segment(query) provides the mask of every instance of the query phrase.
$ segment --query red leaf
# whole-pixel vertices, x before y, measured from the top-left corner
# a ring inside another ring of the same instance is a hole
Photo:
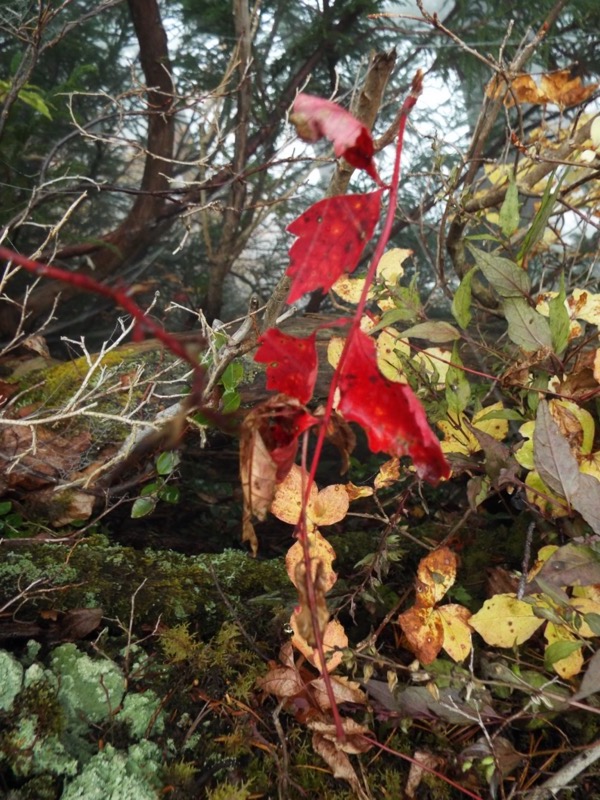
[[[412,457],[420,477],[434,483],[449,475],[450,471],[437,439],[429,427],[423,407],[408,385],[390,381],[381,374],[377,366],[375,341],[358,329],[351,342],[339,379],[341,398],[338,408],[347,420],[359,423],[365,430],[371,450],[375,452],[382,451],[398,456],[408,453]]]
[[[365,246],[372,236],[379,217],[382,189],[371,193],[336,196],[317,202],[288,226],[287,231],[299,237],[290,248],[290,265],[286,274],[293,280],[287,303],[291,304],[307,293],[321,287],[326,293],[340,276],[355,269]]]
[[[266,368],[267,380],[266,387],[270,390],[275,390],[296,398],[302,403],[308,402],[312,395],[317,376],[316,330],[310,337],[302,338],[286,334],[275,328],[270,328],[259,338],[259,348],[254,359],[257,362],[270,364]]]
[[[333,142],[335,157],[343,157],[353,166],[366,171],[377,183],[382,185],[373,161],[374,148],[372,139],[368,129],[351,114],[335,103],[318,97],[301,93],[296,97],[290,118],[295,127],[299,137],[312,143],[325,136]]]

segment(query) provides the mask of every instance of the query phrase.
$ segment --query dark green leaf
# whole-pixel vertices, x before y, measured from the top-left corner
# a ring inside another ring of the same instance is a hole
[[[427,321],[413,326],[401,333],[402,338],[418,338],[437,343],[442,343],[455,340],[460,338],[460,332],[450,324],[444,321]]]
[[[566,296],[564,282],[564,274],[561,274],[560,289],[558,295],[549,301],[549,323],[552,340],[552,347],[557,356],[561,356],[566,348],[569,339],[570,321],[568,310],[565,304]]]
[[[0,502],[0,516],[3,516],[9,513],[12,507],[12,505],[11,501],[2,501],[4,502]]]
[[[568,171],[566,169],[558,182],[556,189],[552,193],[552,187],[555,171],[549,176],[547,182],[540,206],[524,239],[517,256],[517,263],[522,264],[525,257],[532,248],[542,237],[546,228],[549,218],[552,213],[561,185]]]
[[[478,267],[473,267],[465,275],[455,293],[452,303],[452,314],[462,329],[466,329],[471,321],[471,289],[472,279]]]
[[[509,176],[509,184],[499,215],[500,227],[504,236],[509,238],[519,228],[519,209],[518,190],[512,171]]]
[[[467,247],[475,259],[476,265],[483,273],[490,284],[502,298],[521,298],[529,294],[531,286],[527,273],[511,260],[492,254],[480,250],[467,243]]]
[[[523,297],[507,297],[503,303],[503,311],[508,324],[508,334],[511,340],[524,350],[530,352],[545,348],[551,348],[552,339],[548,320],[531,307]]]

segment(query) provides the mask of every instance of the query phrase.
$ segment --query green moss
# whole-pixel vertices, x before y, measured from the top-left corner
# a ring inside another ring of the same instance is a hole
[[[11,553],[9,541],[4,543],[0,563],[0,600],[8,600],[34,581],[41,581],[44,588],[63,587],[61,593],[51,598],[37,595],[23,611],[50,607],[64,609],[91,607],[102,607],[107,617],[127,623],[131,614],[132,597],[135,593],[135,625],[154,624],[160,618],[169,627],[186,620],[205,637],[216,633],[231,613],[221,598],[225,593],[237,617],[253,622],[253,633],[267,630],[274,610],[294,598],[294,592],[282,561],[262,561],[250,558],[244,551],[230,550],[218,555],[187,556],[170,551],[139,550],[111,545],[105,537],[95,535],[74,548],[36,542],[21,546]],[[258,614],[253,604],[261,595],[265,601]]]

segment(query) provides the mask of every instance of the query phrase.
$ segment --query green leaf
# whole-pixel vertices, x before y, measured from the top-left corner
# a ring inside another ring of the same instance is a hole
[[[527,254],[542,237],[546,228],[550,215],[551,215],[563,181],[568,171],[566,169],[557,184],[556,189],[552,192],[552,184],[556,171],[555,169],[548,178],[540,206],[524,239],[517,256],[517,263],[522,264]]]
[[[570,323],[569,314],[565,304],[566,298],[564,279],[564,274],[561,274],[560,289],[558,295],[549,301],[549,322],[552,340],[552,346],[555,354],[559,356],[565,351],[569,339]]]
[[[159,475],[170,475],[180,462],[180,454],[176,451],[166,451],[159,455],[156,462],[156,468]]]
[[[5,502],[0,502],[0,516],[3,516],[7,514],[11,511],[12,506],[12,502],[10,501],[3,501]]]
[[[458,417],[465,410],[469,402],[471,395],[471,386],[462,367],[462,362],[458,350],[458,346],[455,342],[451,358],[452,365],[447,370],[445,381],[446,389],[445,394],[448,407],[448,412]]]
[[[178,487],[172,486],[165,486],[158,491],[158,497],[162,500],[171,504],[178,504],[180,497],[180,492]]]
[[[444,321],[429,321],[417,324],[402,332],[401,337],[426,339],[431,342],[440,343],[456,340],[460,338],[460,332],[453,326],[449,323]]]
[[[590,628],[596,636],[600,636],[600,614],[591,612],[584,615],[584,621]]]
[[[462,329],[467,329],[472,317],[471,310],[471,286],[473,277],[478,267],[472,267],[463,278],[454,296],[452,303],[452,314]]]
[[[545,348],[551,349],[552,339],[548,320],[531,307],[523,297],[507,297],[503,304],[503,312],[508,324],[508,334],[511,340],[524,350],[530,352]]]
[[[521,422],[525,421],[525,417],[518,411],[514,409],[506,409],[495,409],[483,415],[478,417],[478,422],[480,422],[492,419],[503,419]]]
[[[476,265],[483,273],[490,284],[502,298],[522,298],[529,294],[531,286],[527,273],[511,260],[479,250],[467,242],[467,247],[475,259]]]
[[[243,364],[239,361],[232,361],[226,368],[221,378],[221,382],[225,390],[232,390],[236,388],[243,379],[244,375],[244,371]]]
[[[500,227],[504,236],[508,238],[518,229],[520,216],[519,211],[518,189],[515,180],[514,173],[509,173],[509,184],[499,215]]]
[[[134,501],[131,511],[131,518],[136,519],[146,516],[154,510],[156,504],[154,498],[144,497],[140,497]]]
[[[239,393],[236,389],[227,389],[223,394],[221,400],[222,412],[225,414],[232,413],[239,408],[241,401],[241,397]]]
[[[554,642],[546,648],[544,656],[544,662],[546,669],[550,669],[557,662],[569,656],[574,652],[582,647],[584,643],[581,641],[575,641],[563,640]]]
[[[159,488],[159,484],[155,482],[151,482],[153,483],[148,484],[141,489],[140,494],[141,497],[144,497],[156,494]]]

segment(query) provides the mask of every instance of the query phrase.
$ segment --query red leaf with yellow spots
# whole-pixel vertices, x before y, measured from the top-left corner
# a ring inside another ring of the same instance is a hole
[[[316,203],[288,226],[287,230],[298,237],[290,249],[290,265],[286,274],[292,279],[288,303],[293,303],[305,294],[320,288],[326,293],[342,274],[352,272],[356,267],[365,246],[372,236],[379,217],[382,189],[368,194],[354,194],[332,197]]]

